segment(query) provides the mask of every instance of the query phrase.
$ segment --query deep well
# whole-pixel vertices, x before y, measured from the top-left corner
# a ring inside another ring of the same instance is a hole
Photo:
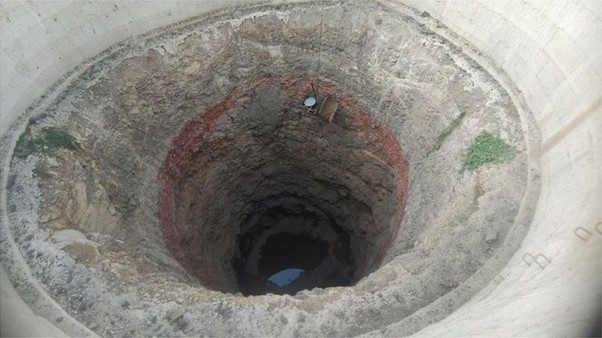
[[[1,2],[2,260],[2,335],[210,336],[593,335],[599,333],[601,201],[600,170],[600,53],[600,3],[583,1],[406,1],[74,2]],[[334,115],[318,111],[327,99],[332,104]],[[312,110],[302,104],[308,95],[318,99]]]

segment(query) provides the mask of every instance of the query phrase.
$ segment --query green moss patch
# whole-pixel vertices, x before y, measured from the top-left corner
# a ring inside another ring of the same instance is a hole
[[[437,138],[434,145],[431,147],[427,153],[427,156],[431,154],[431,153],[440,149],[444,142],[451,134],[460,124],[466,115],[466,113],[465,112],[461,112],[458,117],[455,118],[447,128],[443,130],[439,136]]]
[[[414,243],[413,242],[409,242],[404,245],[402,249],[402,253],[406,253],[411,251],[414,247]]]
[[[513,159],[517,151],[512,146],[508,144],[502,139],[493,135],[486,131],[485,131],[478,135],[469,147],[467,154],[462,163],[462,171],[467,170],[474,170],[487,163],[500,163],[507,162]]]
[[[59,149],[76,150],[80,147],[72,135],[64,131],[53,128],[44,128],[34,135],[32,132],[30,127],[28,126],[24,133],[20,137],[16,145],[14,154],[18,157],[25,157],[34,152],[49,154]]]

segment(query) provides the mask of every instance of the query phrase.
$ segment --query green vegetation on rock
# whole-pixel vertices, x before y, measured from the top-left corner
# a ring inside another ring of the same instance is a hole
[[[500,163],[507,162],[513,159],[516,153],[516,150],[502,139],[493,135],[486,130],[476,137],[472,144],[469,146],[467,154],[462,164],[462,171],[467,170],[474,170],[487,163]]]
[[[413,242],[409,242],[405,244],[402,249],[402,253],[406,253],[411,251],[414,247],[414,243]]]
[[[41,129],[36,135],[33,135],[30,127],[28,126],[24,133],[20,137],[15,147],[15,156],[20,157],[24,157],[34,152],[44,153],[48,154],[60,149],[76,150],[80,147],[72,135],[64,131],[49,127]]]
[[[466,115],[466,113],[465,112],[461,112],[458,117],[455,118],[447,128],[445,128],[437,138],[432,148],[431,147],[427,153],[427,156],[431,154],[431,153],[440,149],[443,143],[460,124]]]

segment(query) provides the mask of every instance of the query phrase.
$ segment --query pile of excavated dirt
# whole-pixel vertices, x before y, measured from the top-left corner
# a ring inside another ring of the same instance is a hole
[[[349,336],[368,333],[405,320],[409,334],[460,305],[496,274],[523,238],[533,206],[522,199],[531,188],[528,176],[536,174],[529,164],[528,119],[520,117],[507,92],[469,56],[448,31],[427,16],[373,2],[337,1],[238,7],[235,11],[219,12],[131,39],[88,67],[42,115],[34,117],[14,150],[8,187],[10,231],[33,273],[50,295],[73,317],[102,336],[286,336]],[[489,150],[473,142],[482,134],[511,150],[502,161],[486,160],[476,168],[466,169],[465,158]],[[319,105],[331,96],[339,104],[331,122],[302,105],[304,97],[315,94]],[[283,268],[307,270],[284,290],[266,282],[266,278]],[[16,271],[9,271],[17,289],[26,295],[27,287]],[[15,269],[5,243],[9,237],[2,235],[3,260]],[[285,251],[297,242],[306,244],[293,251],[314,248],[301,255]],[[37,300],[31,297],[25,299],[35,309]],[[60,327],[64,317],[51,318]],[[286,245],[269,244],[274,237]]]

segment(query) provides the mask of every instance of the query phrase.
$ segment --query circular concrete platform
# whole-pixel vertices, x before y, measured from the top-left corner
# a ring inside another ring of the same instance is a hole
[[[209,336],[322,335],[508,335],[593,334],[600,311],[600,78],[599,5],[586,3],[520,4],[477,2],[260,2],[243,3],[2,3],[2,264],[15,290],[3,283],[2,334],[43,334],[48,326],[70,335],[205,335]],[[300,263],[308,270],[285,291],[268,282],[268,275]],[[328,115],[311,112],[301,102],[313,92],[320,101],[337,100]],[[265,245],[277,233],[295,235],[302,247]],[[322,265],[312,263],[311,252],[322,252],[308,238],[326,243]],[[260,291],[247,292],[251,278]]]

